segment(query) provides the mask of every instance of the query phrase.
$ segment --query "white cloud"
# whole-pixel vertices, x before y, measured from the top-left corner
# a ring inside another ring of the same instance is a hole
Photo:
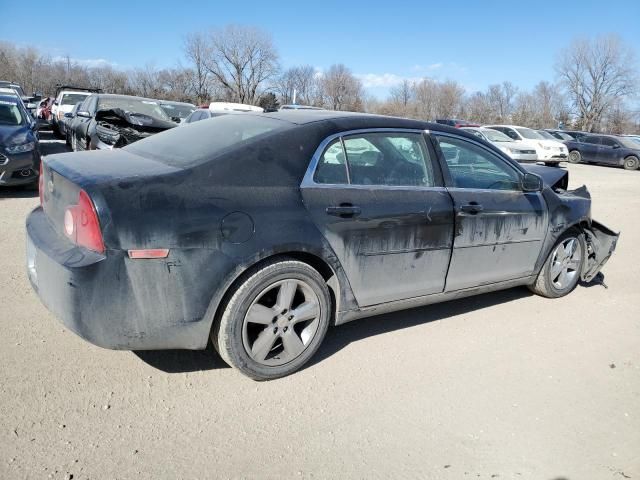
[[[119,65],[117,63],[101,58],[92,59],[88,59],[68,58],[72,64],[75,64],[89,68],[98,67],[104,67],[108,66],[112,67],[116,67]],[[53,61],[60,61],[67,62],[67,57],[63,56],[54,56]]]
[[[356,74],[355,76],[361,80],[365,88],[369,88],[384,87],[389,88],[401,84],[406,78],[395,74],[389,73],[378,74],[370,73],[365,74]]]

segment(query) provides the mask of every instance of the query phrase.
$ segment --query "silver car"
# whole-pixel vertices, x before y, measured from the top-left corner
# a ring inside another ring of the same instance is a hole
[[[534,163],[538,161],[538,157],[535,149],[531,147],[524,145],[514,141],[509,137],[501,132],[489,128],[481,127],[462,127],[461,129],[466,130],[484,140],[494,145],[515,160],[522,163]]]

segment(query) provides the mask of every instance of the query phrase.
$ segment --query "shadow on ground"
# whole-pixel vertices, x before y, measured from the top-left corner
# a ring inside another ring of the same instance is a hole
[[[354,342],[378,335],[435,321],[513,301],[532,295],[526,288],[514,288],[508,290],[500,291],[399,312],[361,319],[335,328],[330,328],[319,350],[305,368],[322,361]],[[175,350],[157,351],[138,351],[133,353],[140,359],[151,366],[167,373],[179,373],[228,368],[209,342],[207,349],[202,351]]]

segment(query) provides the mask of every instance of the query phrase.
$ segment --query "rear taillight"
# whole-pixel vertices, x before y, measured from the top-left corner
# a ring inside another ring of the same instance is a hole
[[[105,249],[101,231],[96,211],[92,201],[84,190],[80,190],[78,198],[78,203],[67,208],[64,218],[64,229],[65,233],[75,244],[100,253],[104,253]]]
[[[38,188],[39,192],[40,204],[43,205],[44,195],[44,185],[43,166],[42,161],[40,162],[39,171],[39,175]]]

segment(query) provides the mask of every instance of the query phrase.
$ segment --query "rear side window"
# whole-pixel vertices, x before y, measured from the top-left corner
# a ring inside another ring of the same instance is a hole
[[[600,137],[594,136],[584,136],[581,141],[584,143],[594,144],[598,145],[601,142]]]
[[[602,145],[604,146],[613,147],[618,145],[618,143],[614,140],[610,138],[606,137],[603,137],[602,140]]]
[[[418,186],[429,187],[435,184],[432,162],[421,133],[386,132],[346,136],[333,141],[325,150],[318,163],[314,177],[315,183],[391,186]]]
[[[291,123],[255,114],[244,114],[230,114],[214,117],[211,121],[190,123],[181,128],[174,128],[152,136],[124,147],[126,151],[176,167],[191,167],[201,164],[218,156],[234,148],[239,148],[268,134],[291,127]]]

